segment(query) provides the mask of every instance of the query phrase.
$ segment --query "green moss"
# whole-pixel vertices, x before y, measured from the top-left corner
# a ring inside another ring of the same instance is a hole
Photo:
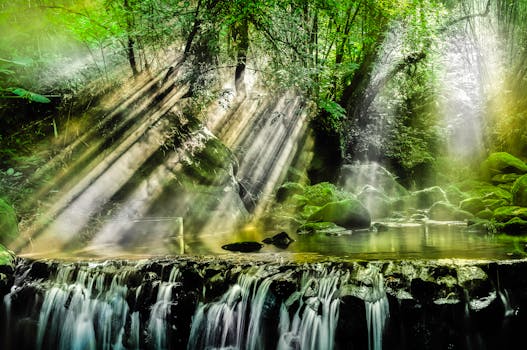
[[[356,199],[349,199],[340,201],[328,203],[308,217],[308,222],[332,222],[340,226],[351,229],[360,228],[369,228],[371,221],[370,215],[367,209]]]
[[[294,182],[287,182],[278,188],[278,189],[275,196],[278,202],[282,202],[286,200],[292,196],[296,194],[297,195],[301,194],[305,191],[305,187],[302,185],[298,183]]]
[[[473,197],[473,198],[469,198],[464,200],[460,202],[459,207],[462,211],[463,210],[467,211],[473,214],[477,213],[485,209],[485,205],[481,197]]]
[[[522,219],[518,217],[514,217],[499,227],[501,231],[511,235],[523,235],[527,234],[527,221]]]
[[[0,245],[0,265],[13,265],[15,258],[14,254],[1,244]]]
[[[343,200],[354,196],[350,193],[344,192],[340,190],[334,185],[328,182],[322,182],[311,186],[307,186],[303,194],[307,199],[307,204],[315,206],[322,206],[328,203]]]
[[[517,180],[520,176],[520,175],[513,173],[509,173],[507,174],[498,174],[493,176],[491,180],[492,184],[503,184],[512,183]]]
[[[503,207],[497,208],[494,212],[494,219],[499,222],[506,222],[510,220],[515,217],[518,217],[527,220],[527,208],[523,207],[515,206],[505,206]]]
[[[520,206],[527,207],[527,175],[522,175],[524,176],[519,177],[514,183],[511,190],[512,196],[512,204],[515,205]]]
[[[468,219],[473,218],[473,214],[469,212],[462,210],[448,202],[437,202],[429,209],[429,215],[430,219],[434,220],[443,221],[462,221]]]
[[[19,233],[18,228],[18,224],[16,214],[13,208],[7,203],[2,199],[0,199],[0,244],[7,244],[17,238]]]
[[[434,203],[439,202],[444,202],[448,201],[445,192],[438,186],[435,186],[418,191],[412,192],[412,197],[414,198],[415,208],[422,209],[426,209],[431,207]]]
[[[480,168],[480,172],[483,179],[489,181],[496,175],[501,174],[509,174],[513,173],[518,174],[522,174],[527,173],[527,165],[523,161],[516,157],[506,152],[497,152],[489,155],[485,161],[481,164]]]
[[[445,189],[445,193],[449,202],[455,205],[459,205],[460,202],[465,199],[469,198],[469,195],[459,189],[456,185],[450,185]]]
[[[491,209],[486,208],[476,213],[476,217],[483,219],[491,219],[494,217],[494,213],[493,212]]]
[[[332,232],[345,230],[345,228],[339,226],[332,222],[309,222],[300,226],[297,230],[297,232],[301,234],[305,234],[321,232]]]

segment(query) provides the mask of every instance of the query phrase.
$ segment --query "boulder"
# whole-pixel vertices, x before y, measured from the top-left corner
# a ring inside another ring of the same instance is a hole
[[[484,202],[482,198],[477,197],[473,197],[461,201],[459,204],[459,209],[467,211],[473,214],[475,214],[485,209],[486,207]]]
[[[271,237],[266,238],[262,241],[267,244],[272,244],[276,246],[277,247],[284,249],[288,247],[294,240],[285,232],[281,232]]]
[[[486,208],[476,213],[475,215],[477,218],[491,220],[489,219],[493,218],[494,214],[492,210],[488,208]]]
[[[389,197],[400,197],[408,194],[408,192],[402,185],[397,182],[397,177],[389,172],[388,170],[377,163],[373,162],[362,164],[358,163],[342,165],[338,184],[341,186],[347,191],[355,193],[361,190],[364,186],[369,185],[374,187]]]
[[[347,230],[343,227],[341,227],[332,222],[309,222],[300,226],[297,230],[297,234],[304,234],[325,233],[336,233]]]
[[[500,231],[501,231],[510,235],[522,235],[527,234],[527,221],[522,219],[518,217],[515,217],[502,224],[499,227]]]
[[[524,176],[519,177],[514,183],[511,190],[512,196],[512,204],[518,206],[527,207],[527,175],[522,175]]]
[[[11,206],[2,199],[0,199],[0,244],[8,244],[18,237],[19,232],[18,227],[18,223],[15,211]]]
[[[518,179],[521,175],[513,173],[509,173],[505,174],[499,174],[495,175],[491,178],[491,182],[496,185],[499,184],[503,184],[512,183]]]
[[[367,209],[356,199],[348,199],[340,201],[329,203],[313,213],[307,220],[309,222],[332,222],[340,226],[350,229],[370,228],[371,218]]]
[[[498,208],[494,210],[494,218],[496,221],[504,223],[516,217],[527,220],[527,208],[516,206],[504,206]]]
[[[228,244],[222,246],[222,249],[231,251],[246,252],[252,252],[259,251],[263,246],[264,245],[258,242],[248,241],[244,241],[246,242],[239,242]]]
[[[278,189],[275,196],[277,201],[279,202],[283,202],[292,196],[296,194],[301,194],[304,192],[305,188],[301,184],[294,182],[287,182],[278,188]]]
[[[485,161],[483,161],[480,167],[480,170],[482,178],[487,181],[491,181],[494,176],[500,174],[523,174],[527,173],[527,165],[523,161],[516,157],[506,152],[497,152],[489,155]]]
[[[369,185],[366,185],[357,196],[357,197],[361,202],[368,210],[372,217],[373,218],[385,218],[391,215],[392,210],[390,198],[386,196],[383,192]]]
[[[444,221],[461,221],[472,218],[474,216],[471,213],[460,209],[453,205],[447,202],[437,202],[429,209],[429,217],[431,220]]]
[[[413,198],[414,203],[414,207],[420,209],[426,209],[431,207],[434,203],[439,202],[448,202],[445,192],[438,186],[434,186],[429,188],[413,192],[411,197]]]

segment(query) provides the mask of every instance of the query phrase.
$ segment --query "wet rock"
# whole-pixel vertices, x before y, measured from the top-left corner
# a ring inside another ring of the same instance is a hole
[[[15,212],[13,208],[2,199],[0,199],[0,244],[7,244],[11,242],[18,237],[19,234],[17,217]]]
[[[462,211],[463,210],[467,211],[473,214],[475,214],[485,209],[485,203],[484,203],[482,198],[476,197],[472,197],[474,198],[469,198],[464,200],[460,202],[459,207]]]
[[[301,194],[304,192],[305,188],[301,184],[294,182],[287,182],[282,185],[277,191],[275,196],[277,201],[279,202],[283,202],[290,197],[295,194]]]
[[[370,229],[374,232],[385,232],[389,230],[389,227],[386,225],[382,223],[376,222],[377,223],[373,223]]]
[[[248,241],[244,242],[239,242],[228,244],[222,246],[222,249],[231,251],[246,252],[244,253],[258,251],[264,246],[261,243],[252,241]]]
[[[477,218],[484,219],[490,219],[492,218],[494,214],[493,211],[487,208],[480,211],[475,214]]]
[[[340,226],[351,229],[369,228],[371,223],[370,215],[368,211],[358,200],[350,199],[327,204],[315,212],[308,218],[307,222],[332,222]]]
[[[472,218],[474,216],[470,213],[462,210],[456,207],[449,203],[445,202],[437,202],[430,208],[429,212],[429,216],[431,220],[445,221],[450,221],[452,220],[457,221],[461,221]]]
[[[294,240],[285,232],[281,232],[271,237],[266,238],[262,241],[267,244],[272,244],[280,248],[284,249],[288,247]]]
[[[346,230],[345,228],[339,226],[334,223],[330,222],[311,222],[301,225],[297,230],[297,234],[308,234],[321,233],[334,232],[338,232]]]
[[[357,196],[357,197],[361,202],[368,210],[373,218],[384,218],[389,217],[392,211],[391,199],[387,196],[381,191],[377,189],[370,185],[366,185],[361,191]]]
[[[508,221],[499,225],[498,226],[499,230],[506,233],[510,235],[522,235],[527,234],[527,221],[517,217],[514,217]]]
[[[422,209],[426,209],[431,207],[434,203],[439,202],[447,202],[446,193],[438,186],[434,186],[429,188],[413,192],[411,196],[413,200],[415,208]]]

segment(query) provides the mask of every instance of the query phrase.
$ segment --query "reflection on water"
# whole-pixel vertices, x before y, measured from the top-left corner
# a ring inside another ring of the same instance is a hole
[[[321,233],[300,235],[292,232],[287,232],[295,241],[284,250],[271,244],[265,244],[261,250],[255,254],[257,259],[270,255],[291,259],[317,260],[334,257],[340,259],[349,260],[410,259],[476,259],[493,260],[517,258],[524,258],[527,244],[527,237],[519,238],[497,236],[468,231],[465,223],[457,222],[430,222],[423,223],[402,224],[386,223],[386,231],[375,232],[368,230],[344,231],[340,234],[329,234]],[[236,255],[241,253],[234,253],[223,250],[221,246],[229,243],[245,241],[261,241],[265,238],[274,236],[278,231],[265,231],[252,227],[235,233],[229,232],[213,232],[196,236],[189,232],[181,232],[169,243],[152,245],[150,239],[145,239],[144,246],[137,245],[131,250],[118,244],[112,250],[92,248],[73,252],[65,252],[61,257],[115,257],[138,258],[171,255]],[[144,238],[150,236],[145,233]],[[150,237],[156,237],[154,233]]]

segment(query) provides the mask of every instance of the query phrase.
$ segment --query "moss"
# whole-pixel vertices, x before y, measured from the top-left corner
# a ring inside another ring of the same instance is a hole
[[[503,184],[512,183],[520,177],[520,175],[513,173],[509,173],[507,174],[499,174],[495,175],[491,178],[491,182],[494,184]]]
[[[343,200],[354,196],[350,193],[344,192],[340,190],[334,185],[328,182],[322,182],[311,186],[307,186],[303,194],[307,199],[307,204],[315,206],[322,206],[328,203]]]
[[[522,175],[524,176],[519,177],[514,183],[511,190],[512,196],[512,204],[514,205],[527,207],[527,175]]]
[[[294,182],[287,182],[278,188],[278,189],[275,196],[278,202],[283,202],[293,195],[297,194],[297,195],[301,194],[305,191],[305,187],[302,185],[298,183]]]
[[[439,186],[435,186],[418,191],[412,193],[412,197],[414,198],[415,208],[422,209],[426,209],[431,207],[434,203],[439,202],[444,202],[448,201],[446,194]]]
[[[527,220],[527,208],[516,206],[506,206],[498,208],[494,211],[494,219],[499,222],[506,222],[510,220],[515,217],[518,217]]]
[[[480,168],[480,172],[483,179],[489,181],[496,175],[501,174],[509,174],[513,173],[518,174],[522,174],[527,173],[527,165],[523,161],[516,157],[506,152],[497,152],[489,155],[485,161],[481,164]]]
[[[12,266],[14,262],[15,258],[14,254],[1,244],[0,245],[0,265],[5,265]]]
[[[11,242],[18,237],[19,232],[18,229],[18,224],[16,214],[13,208],[6,202],[2,199],[0,199],[0,244],[7,244]]]
[[[462,210],[455,206],[447,202],[437,202],[429,209],[429,215],[430,219],[434,220],[443,221],[462,221],[468,219],[473,218],[473,214],[469,212]]]
[[[475,214],[485,209],[485,205],[481,197],[473,197],[464,200],[459,203],[459,209],[467,211],[473,214]]]
[[[445,193],[449,202],[455,205],[459,205],[460,202],[465,199],[469,198],[469,195],[459,189],[456,185],[450,185],[445,189]]]
[[[501,224],[499,228],[501,232],[504,232],[511,235],[523,235],[527,234],[527,221],[518,217],[514,217],[505,223]]]
[[[339,230],[345,230],[345,228],[339,226],[332,222],[309,222],[300,226],[297,230],[298,233],[304,234],[308,233],[325,232],[329,232],[329,231],[333,232]]]
[[[494,213],[493,212],[491,209],[486,208],[476,213],[476,217],[483,219],[491,219],[494,217]]]
[[[367,209],[356,199],[348,199],[340,201],[329,203],[325,205],[310,216],[307,221],[310,222],[332,222],[340,226],[351,229],[362,228],[369,228],[371,223],[371,218]]]

